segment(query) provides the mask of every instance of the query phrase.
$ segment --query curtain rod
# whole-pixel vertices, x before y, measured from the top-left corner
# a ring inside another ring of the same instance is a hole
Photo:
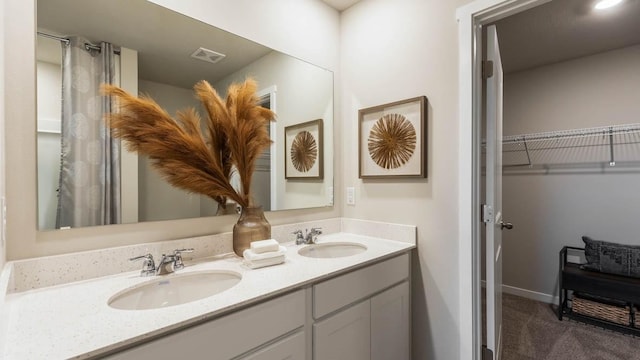
[[[70,40],[67,38],[52,35],[41,32],[37,32],[37,35],[56,40],[60,41],[68,45],[70,44]],[[85,49],[88,51],[93,50],[98,51],[102,50],[100,46],[88,43],[85,43]],[[120,50],[115,50],[114,48],[114,53],[118,55],[120,55]]]
[[[70,41],[68,38],[60,37],[48,34],[41,32],[37,32],[37,35],[52,39],[57,40],[63,42],[68,45],[69,45]]]

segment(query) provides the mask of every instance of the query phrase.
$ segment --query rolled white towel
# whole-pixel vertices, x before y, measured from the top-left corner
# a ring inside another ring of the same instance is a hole
[[[249,249],[244,250],[243,255],[245,259],[253,262],[268,259],[274,258],[280,256],[284,256],[287,250],[286,247],[279,245],[277,251],[274,251],[262,253],[255,253],[253,250]]]
[[[282,254],[275,257],[265,259],[261,260],[250,261],[245,258],[244,263],[245,261],[245,265],[252,269],[255,269],[270,266],[277,265],[285,262],[285,256],[286,255]]]
[[[250,248],[254,253],[258,254],[267,252],[278,251],[279,249],[279,243],[274,239],[267,239],[269,240],[264,240],[254,241],[250,243]]]

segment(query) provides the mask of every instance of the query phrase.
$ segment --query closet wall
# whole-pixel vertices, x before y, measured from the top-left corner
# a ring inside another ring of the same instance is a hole
[[[503,233],[505,290],[550,302],[557,293],[558,252],[565,245],[582,246],[581,235],[588,235],[597,239],[640,245],[640,167],[605,166],[576,169],[564,168],[547,171],[505,171],[503,179],[503,207],[505,220],[514,223],[514,229]],[[639,45],[510,74],[506,74],[504,88],[504,136],[512,135],[640,122],[640,45]],[[628,145],[626,150],[632,151],[640,157],[640,145]]]

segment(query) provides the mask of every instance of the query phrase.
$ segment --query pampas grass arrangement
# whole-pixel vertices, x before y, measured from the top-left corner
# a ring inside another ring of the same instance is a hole
[[[257,84],[253,79],[248,79],[243,83],[229,85],[226,101],[222,99],[214,88],[206,81],[200,81],[194,86],[195,94],[207,111],[206,130],[202,130],[200,117],[194,108],[178,111],[175,120],[151,98],[147,96],[136,97],[113,85],[102,85],[103,95],[113,96],[117,101],[119,111],[106,114],[105,119],[116,137],[126,140],[127,149],[148,156],[152,161],[152,165],[172,185],[190,192],[208,196],[224,206],[229,198],[244,208],[255,206],[250,193],[252,178],[257,158],[271,143],[266,125],[276,117],[271,110],[259,106],[256,94]],[[241,189],[235,190],[230,181],[233,170],[240,176]]]

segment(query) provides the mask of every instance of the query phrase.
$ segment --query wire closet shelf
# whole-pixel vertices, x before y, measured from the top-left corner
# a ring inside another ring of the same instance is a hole
[[[589,165],[613,167],[617,165],[640,165],[640,123],[629,124],[536,133],[510,136],[503,137],[503,167],[519,168],[517,167],[532,168],[536,166],[545,168],[552,167],[560,167],[564,165]]]

